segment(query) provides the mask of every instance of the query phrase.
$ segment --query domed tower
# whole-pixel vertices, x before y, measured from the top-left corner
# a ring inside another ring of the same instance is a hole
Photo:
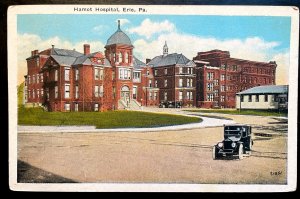
[[[118,109],[121,104],[124,108],[130,105],[130,102],[132,98],[132,94],[133,84],[132,80],[133,60],[133,46],[129,37],[121,30],[120,25],[120,20],[118,20],[118,28],[116,32],[112,35],[110,37],[107,41],[105,48],[105,57],[109,60],[112,67],[113,85],[113,97],[115,101],[114,108]]]

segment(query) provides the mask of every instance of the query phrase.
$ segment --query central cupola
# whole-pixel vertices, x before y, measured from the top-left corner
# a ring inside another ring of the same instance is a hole
[[[120,20],[118,20],[118,28],[116,32],[112,35],[111,36],[107,41],[106,46],[117,44],[123,44],[127,45],[132,46],[132,44],[130,38],[121,30],[120,25]]]

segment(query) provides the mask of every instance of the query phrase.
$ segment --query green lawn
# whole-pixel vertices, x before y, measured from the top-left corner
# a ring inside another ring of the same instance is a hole
[[[21,125],[92,125],[97,127],[95,128],[118,128],[141,127],[139,128],[148,127],[154,127],[175,125],[200,122],[203,120],[201,118],[193,117],[189,117],[177,115],[152,113],[133,111],[119,111],[97,112],[46,112],[39,108],[18,108],[18,124]]]
[[[240,110],[217,109],[209,109],[211,110],[204,109],[200,109],[198,110],[184,110],[187,111],[191,112],[208,113],[220,113],[225,114],[242,115],[248,115],[265,116],[279,116],[277,117],[287,116],[287,113],[280,112],[271,110],[270,111],[264,110],[244,110],[238,111]]]

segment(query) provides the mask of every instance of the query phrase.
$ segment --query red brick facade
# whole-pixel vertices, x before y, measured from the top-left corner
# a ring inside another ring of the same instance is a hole
[[[163,48],[163,54],[143,63],[133,56],[133,46],[129,38],[120,28],[120,23],[118,29],[107,41],[104,54],[100,52],[91,53],[89,44],[83,44],[83,54],[73,50],[60,49],[52,47],[39,53],[36,49],[27,60],[28,73],[25,77],[25,104],[29,106],[42,105],[50,111],[102,111],[144,106],[158,106],[163,103],[179,102],[185,107],[197,106],[207,108],[235,108],[235,99],[236,93],[255,86],[275,84],[276,62],[267,63],[231,58],[228,51],[215,50],[206,52],[199,52],[193,62],[180,53],[168,54],[168,48],[166,42]]]
[[[193,59],[197,66],[197,106],[205,108],[235,108],[235,101],[236,93],[256,86],[265,85],[275,85],[276,66],[277,66],[275,62],[263,63],[265,62],[258,62],[234,58],[231,58],[228,51],[213,50],[206,52],[199,52],[197,56]]]

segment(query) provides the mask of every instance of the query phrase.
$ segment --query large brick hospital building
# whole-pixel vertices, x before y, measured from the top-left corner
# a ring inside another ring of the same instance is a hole
[[[182,54],[176,53],[169,54],[167,43],[163,44],[162,54],[150,59],[145,60],[145,63],[134,56],[131,39],[121,30],[119,22],[117,31],[107,40],[104,53],[100,52],[90,52],[90,44],[83,44],[84,53],[77,52],[76,50],[60,49],[54,46],[41,52],[37,50],[31,51],[31,56],[27,58],[27,75],[25,75],[24,102],[26,106],[43,106],[50,111],[101,111],[130,108],[134,109],[143,106],[159,106],[160,103],[179,102],[185,107],[194,106],[208,108],[235,108],[235,97],[238,92],[260,85],[275,85],[276,63],[271,61],[267,63],[231,58],[229,51],[213,50],[206,52],[200,52],[191,60]]]

